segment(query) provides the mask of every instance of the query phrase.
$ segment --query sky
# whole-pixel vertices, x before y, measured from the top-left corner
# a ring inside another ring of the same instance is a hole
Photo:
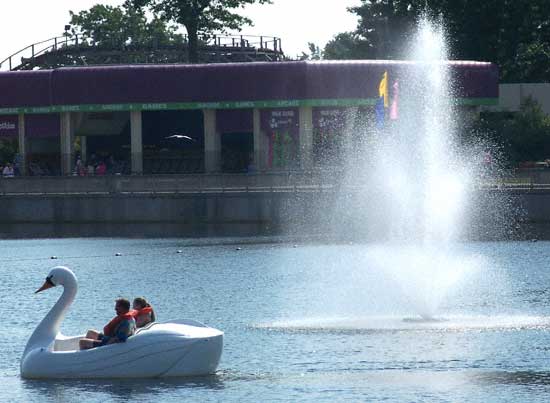
[[[360,4],[360,0],[274,0],[272,5],[251,5],[239,12],[255,21],[254,26],[244,28],[241,34],[273,36],[281,37],[284,54],[293,57],[307,50],[307,43],[312,42],[321,47],[338,33],[353,30],[357,24],[357,17],[346,10],[347,7]],[[69,10],[76,12],[87,9],[98,3],[115,6],[121,5],[125,0],[0,0],[0,13],[2,20],[0,27],[0,61],[30,44],[61,35],[70,19]]]

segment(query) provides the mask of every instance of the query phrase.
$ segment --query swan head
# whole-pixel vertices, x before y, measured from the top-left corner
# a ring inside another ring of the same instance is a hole
[[[63,266],[58,266],[51,269],[44,283],[35,293],[38,293],[47,289],[60,285],[65,286],[70,285],[74,285],[76,282],[76,277],[72,271],[68,268]]]

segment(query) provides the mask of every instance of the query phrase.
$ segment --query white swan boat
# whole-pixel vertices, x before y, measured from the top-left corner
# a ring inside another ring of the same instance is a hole
[[[51,270],[44,284],[37,292],[59,285],[65,287],[62,295],[32,334],[27,344],[21,359],[21,376],[25,378],[123,378],[191,376],[211,374],[217,369],[223,347],[223,332],[192,320],[181,320],[151,324],[145,328],[140,329],[124,343],[112,344],[88,350],[79,351],[79,341],[83,336],[68,337],[61,334],[59,328],[77,292],[77,280],[72,271],[65,267],[59,266]]]

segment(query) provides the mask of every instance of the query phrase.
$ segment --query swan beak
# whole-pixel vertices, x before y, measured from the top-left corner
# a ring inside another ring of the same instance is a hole
[[[36,289],[35,294],[43,291],[50,288],[54,287],[54,286],[51,282],[47,281],[45,281],[43,285],[37,290]]]

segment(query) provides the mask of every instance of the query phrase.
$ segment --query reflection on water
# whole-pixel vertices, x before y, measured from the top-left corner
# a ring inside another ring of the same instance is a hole
[[[550,317],[534,316],[511,316],[507,315],[485,316],[448,315],[450,316],[433,318],[427,320],[419,317],[409,317],[373,316],[361,318],[312,318],[299,320],[277,321],[253,325],[252,328],[286,331],[317,332],[376,332],[393,331],[446,332],[493,331],[515,330],[530,329],[550,329]]]
[[[130,399],[145,395],[153,399],[155,395],[169,393],[176,393],[178,389],[197,389],[220,390],[224,388],[223,375],[215,375],[199,377],[156,379],[123,379],[101,380],[28,380],[22,379],[24,388],[31,393],[50,398],[70,401],[75,395],[83,396],[88,393],[99,394],[114,398]]]

